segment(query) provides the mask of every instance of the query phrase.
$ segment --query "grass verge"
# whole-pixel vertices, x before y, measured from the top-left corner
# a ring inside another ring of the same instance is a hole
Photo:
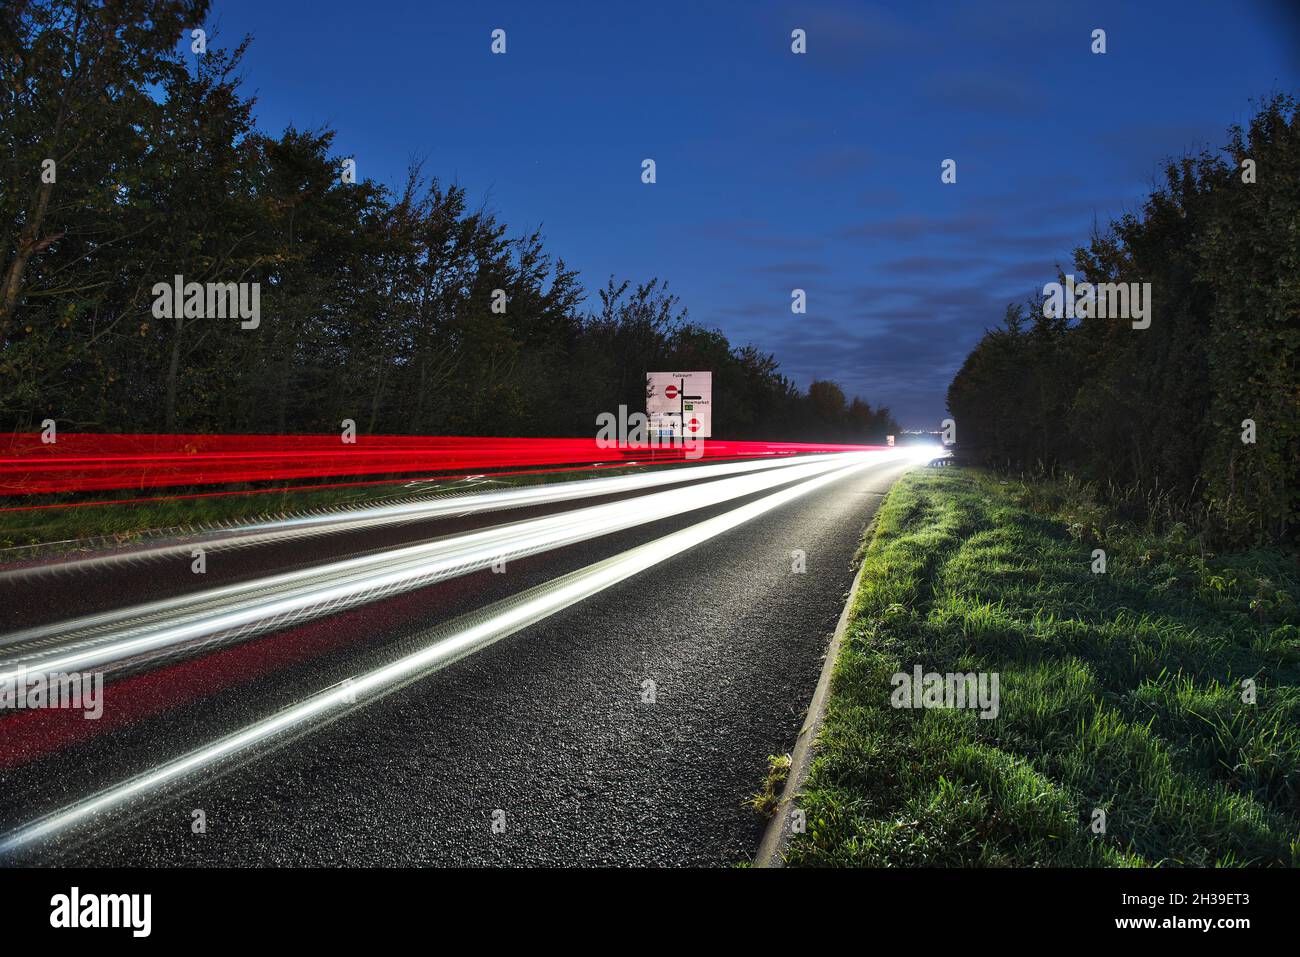
[[[799,806],[806,812],[806,832],[794,837],[786,857],[791,865],[872,866],[995,866],[1298,865],[1300,857],[1300,591],[1294,557],[1272,549],[1224,557],[1205,554],[1181,525],[1155,532],[1113,520],[1104,507],[1058,487],[1001,481],[991,474],[965,469],[917,470],[898,482],[882,507],[833,679],[828,710]],[[970,709],[892,708],[893,674],[923,671],[999,674],[999,710],[991,720]],[[1106,550],[1106,572],[1094,573],[1094,548]],[[1256,688],[1252,705],[1242,685],[1247,680]]]

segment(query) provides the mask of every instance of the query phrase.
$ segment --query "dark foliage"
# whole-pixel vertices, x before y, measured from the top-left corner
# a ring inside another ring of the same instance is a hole
[[[591,312],[576,274],[546,250],[538,232],[512,235],[490,210],[471,208],[464,190],[413,170],[400,192],[364,179],[343,183],[330,131],[287,130],[275,138],[258,131],[237,74],[245,46],[190,56],[189,33],[206,15],[208,3],[129,0],[106,3],[43,0],[0,7],[0,428],[30,431],[46,418],[76,431],[259,432],[335,431],[346,417],[370,433],[595,435],[597,412],[643,409],[646,371],[709,368],[714,374],[715,434],[735,438],[877,441],[897,428],[888,411],[847,399],[834,383],[816,383],[806,395],[780,374],[774,358],[691,322],[664,282],[607,282]],[[261,326],[246,330],[234,319],[154,316],[154,285],[178,275],[191,282],[259,283]],[[55,160],[55,183],[41,180],[46,159]],[[506,311],[494,310],[494,290],[505,291]]]
[[[1136,489],[1199,509],[1207,529],[1222,540],[1236,543],[1275,540],[1295,533],[1300,512],[1300,205],[1300,117],[1294,97],[1279,94],[1263,104],[1246,129],[1232,128],[1224,156],[1209,154],[1167,162],[1164,183],[1148,198],[1140,215],[1127,215],[1074,254],[1075,281],[1151,283],[1151,327],[1139,330],[1123,319],[1045,317],[1042,302],[1008,307],[1005,322],[980,340],[947,390],[962,449],[990,464],[1025,469],[1065,469],[1089,480]],[[1247,419],[1255,423],[1255,442],[1242,442]],[[1247,182],[1246,159],[1254,162],[1255,182]]]

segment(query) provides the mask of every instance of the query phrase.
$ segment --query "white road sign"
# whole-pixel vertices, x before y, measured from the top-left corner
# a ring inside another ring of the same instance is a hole
[[[711,371],[688,372],[647,372],[646,411],[651,431],[662,436],[711,438],[711,408],[712,394]]]

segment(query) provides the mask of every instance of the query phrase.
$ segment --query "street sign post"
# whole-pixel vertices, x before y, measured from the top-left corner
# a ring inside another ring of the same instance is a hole
[[[712,387],[710,370],[689,372],[647,372],[646,411],[651,431],[662,437],[712,438],[711,419]]]

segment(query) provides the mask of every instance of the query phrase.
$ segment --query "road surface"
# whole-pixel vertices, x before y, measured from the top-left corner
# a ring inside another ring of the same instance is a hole
[[[671,487],[678,497],[752,480],[766,486],[719,502],[505,562],[503,573],[486,568],[252,633],[235,641],[211,629],[196,645],[166,645],[156,657],[130,658],[110,623],[82,643],[110,677],[103,718],[92,722],[70,712],[10,713],[0,724],[0,829],[19,838],[7,851],[14,862],[108,865],[727,865],[751,859],[764,822],[742,803],[762,782],[768,757],[791,749],[847,591],[862,532],[888,488],[916,460],[889,457],[802,478],[801,467],[695,480]],[[648,500],[659,488],[511,510],[452,516],[212,552],[205,589],[348,560],[374,561],[375,574],[398,564],[388,556],[438,536],[475,535],[524,521],[563,522],[587,509]],[[195,585],[175,570],[185,554],[145,560],[84,563],[60,570],[0,576],[0,598],[10,596],[11,632],[127,605],[182,599]],[[415,657],[476,615],[509,613],[512,597],[533,588],[552,602],[557,578],[596,567],[627,575],[435,671],[412,672],[372,695],[362,679]],[[211,763],[206,749],[353,679],[363,681],[360,697]],[[711,521],[721,523],[711,536],[628,574],[618,563]],[[57,627],[45,638],[0,645],[0,669],[17,654],[65,655]],[[148,776],[194,752],[205,757],[157,786]],[[746,508],[765,510],[731,528],[729,517]],[[807,572],[791,570],[802,552]]]

